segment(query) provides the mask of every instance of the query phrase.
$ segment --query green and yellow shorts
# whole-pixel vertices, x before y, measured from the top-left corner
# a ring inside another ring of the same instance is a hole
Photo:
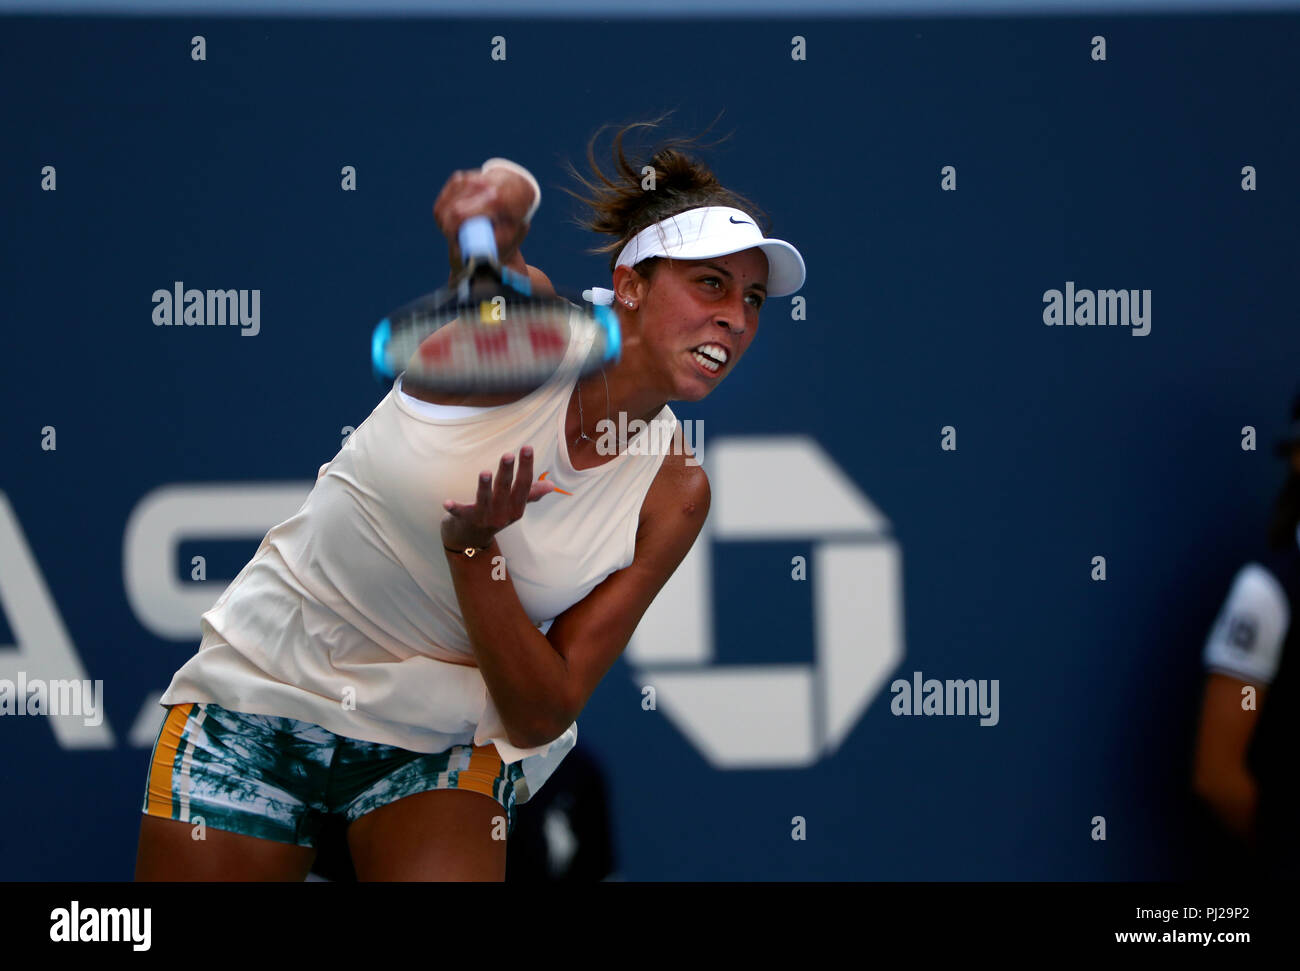
[[[338,735],[319,726],[290,718],[240,713],[207,702],[170,705],[153,750],[142,811],[149,815],[197,823],[201,816],[205,826],[285,843],[312,847],[327,814],[343,815],[349,823],[375,809],[411,794],[438,789],[463,789],[483,793],[495,799],[505,809],[508,832],[514,829],[515,783],[523,776],[519,763],[505,764],[494,746],[458,745],[440,753],[426,754]]]

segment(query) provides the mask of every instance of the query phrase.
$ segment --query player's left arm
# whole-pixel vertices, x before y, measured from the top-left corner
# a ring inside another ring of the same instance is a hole
[[[563,693],[552,728],[557,738],[578,716],[599,683],[626,646],[648,607],[690,550],[702,528],[710,506],[710,487],[703,467],[683,463],[680,456],[668,456],[647,497],[648,512],[638,532],[633,563],[606,578],[582,600],[558,616],[545,635],[564,662]]]

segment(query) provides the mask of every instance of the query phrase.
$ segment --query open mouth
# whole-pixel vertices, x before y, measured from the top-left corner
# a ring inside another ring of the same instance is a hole
[[[718,374],[725,365],[729,356],[727,350],[719,345],[710,343],[699,346],[691,351],[692,356],[701,367],[710,374]]]

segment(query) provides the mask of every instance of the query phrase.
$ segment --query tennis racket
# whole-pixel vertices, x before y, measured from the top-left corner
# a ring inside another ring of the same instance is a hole
[[[381,320],[374,330],[371,343],[372,368],[377,379],[388,384],[401,373],[404,386],[449,393],[504,392],[536,389],[560,372],[581,377],[619,359],[621,342],[618,319],[610,307],[590,305],[581,300],[533,296],[530,279],[499,264],[492,223],[487,216],[474,216],[464,222],[457,233],[465,265],[446,287],[405,304]]]

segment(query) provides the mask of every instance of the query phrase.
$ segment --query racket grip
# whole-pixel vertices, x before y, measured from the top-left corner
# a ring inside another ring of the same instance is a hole
[[[458,240],[462,257],[467,259],[472,257],[485,258],[493,262],[497,262],[498,254],[492,222],[488,216],[472,216],[464,221],[458,230]]]

